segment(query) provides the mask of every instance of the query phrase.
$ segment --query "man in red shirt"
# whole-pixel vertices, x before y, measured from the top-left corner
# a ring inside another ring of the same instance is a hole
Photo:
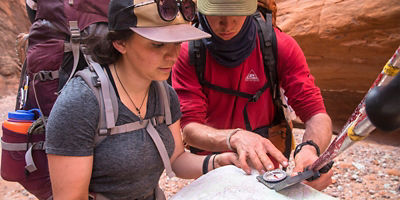
[[[251,174],[250,166],[261,172],[274,169],[274,161],[285,167],[289,165],[286,157],[267,139],[252,131],[256,129],[271,125],[276,114],[272,97],[268,88],[261,94],[257,101],[251,103],[246,99],[221,92],[202,85],[197,77],[195,67],[189,63],[189,49],[187,41],[181,45],[180,56],[173,69],[172,78],[172,84],[180,99],[182,114],[181,125],[185,142],[191,146],[209,152],[220,152],[232,150],[238,153],[242,169]],[[206,48],[206,60],[204,74],[204,80],[214,85],[246,93],[254,94],[267,83],[268,79],[265,75],[263,59],[258,37],[256,23],[250,15],[256,11],[257,5],[257,0],[240,1],[221,1],[216,4],[208,0],[197,0],[199,22],[202,30],[211,34],[211,38],[201,40]],[[277,40],[277,72],[280,87],[284,89],[289,104],[305,124],[305,131],[302,144],[295,158],[295,167],[293,172],[300,172],[318,158],[319,151],[323,152],[329,144],[332,135],[331,120],[326,112],[320,90],[315,84],[302,51],[294,39],[276,28],[274,28]],[[306,183],[315,188],[321,190],[327,187],[331,182],[332,170],[318,178]],[[248,118],[250,130],[246,129],[245,118]],[[275,1],[267,1],[267,5],[275,5]],[[246,111],[247,117],[243,116]]]

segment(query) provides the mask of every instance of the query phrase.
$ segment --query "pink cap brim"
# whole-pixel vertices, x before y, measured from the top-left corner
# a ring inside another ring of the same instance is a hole
[[[185,41],[202,39],[203,38],[207,38],[211,37],[211,35],[196,28],[188,24],[176,24],[174,25],[165,26],[157,27],[130,27],[131,30],[145,38],[158,42],[169,43],[181,42]]]

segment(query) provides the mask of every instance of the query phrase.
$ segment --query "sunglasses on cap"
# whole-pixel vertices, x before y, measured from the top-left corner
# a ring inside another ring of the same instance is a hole
[[[176,17],[178,13],[179,10],[186,21],[193,21],[195,17],[195,3],[191,0],[152,0],[150,1],[143,2],[133,5],[133,8],[135,8],[147,5],[152,3],[156,3],[157,5],[159,16],[160,16],[162,20],[169,22],[169,21],[173,21]]]

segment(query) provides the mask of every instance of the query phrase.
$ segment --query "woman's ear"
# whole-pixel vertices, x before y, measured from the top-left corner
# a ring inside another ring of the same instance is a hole
[[[117,41],[113,41],[112,43],[115,49],[121,53],[121,54],[125,54],[126,52],[126,45],[125,41],[119,40],[115,40]]]

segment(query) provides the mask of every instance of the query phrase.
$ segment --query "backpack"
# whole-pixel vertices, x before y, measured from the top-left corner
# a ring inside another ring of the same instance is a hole
[[[36,2],[33,0],[26,1],[30,18],[35,14],[35,18],[29,32],[27,55],[24,73],[20,74],[24,81],[21,85],[24,90],[18,90],[16,108],[27,110],[34,108],[39,108],[44,116],[48,116],[57,96],[57,94],[68,80],[72,77],[75,71],[83,68],[88,65],[83,58],[83,52],[85,49],[85,43],[93,37],[107,33],[107,15],[109,0],[41,0]]]
[[[95,93],[100,106],[99,132],[95,139],[96,144],[100,143],[106,136],[143,128],[147,128],[149,133],[154,133],[154,125],[165,122],[168,126],[171,122],[168,92],[166,88],[166,83],[157,82],[158,91],[162,97],[162,104],[165,110],[164,116],[145,120],[140,124],[131,123],[120,126],[114,126],[118,115],[117,96],[108,83],[107,78],[100,66],[87,56],[85,46],[90,40],[108,32],[107,21],[107,15],[109,0],[26,0],[28,16],[33,21],[28,38],[29,42],[26,59],[23,65],[17,97],[15,110],[29,110],[37,108],[40,110],[40,117],[37,113],[37,119],[32,125],[27,135],[13,133],[3,127],[2,148],[2,161],[1,176],[5,180],[18,182],[39,199],[51,199],[51,188],[46,155],[44,150],[45,142],[45,128],[46,120],[57,97],[62,88],[74,75],[82,77]],[[173,176],[168,156],[165,158],[164,152],[162,142],[157,133],[150,137],[152,137],[160,153],[168,175]]]
[[[256,22],[260,44],[264,65],[264,69],[268,82],[254,94],[246,93],[212,84],[204,79],[204,74],[206,63],[206,48],[202,41],[202,40],[189,41],[189,63],[194,66],[199,83],[203,86],[220,92],[239,97],[248,99],[248,102],[245,106],[243,112],[246,129],[247,130],[255,132],[269,139],[288,159],[294,146],[294,140],[292,134],[292,123],[286,113],[288,106],[285,102],[284,95],[281,94],[276,67],[277,67],[276,59],[277,55],[277,42],[275,33],[272,24],[272,13],[267,9],[259,6],[257,12],[251,16]],[[271,125],[267,127],[263,127],[255,130],[252,129],[247,114],[247,104],[250,102],[256,102],[262,94],[267,88],[271,88],[270,90],[276,110],[275,117]],[[198,153],[202,151],[193,147],[189,147],[192,153]],[[261,15],[263,15],[265,19],[263,19]]]

